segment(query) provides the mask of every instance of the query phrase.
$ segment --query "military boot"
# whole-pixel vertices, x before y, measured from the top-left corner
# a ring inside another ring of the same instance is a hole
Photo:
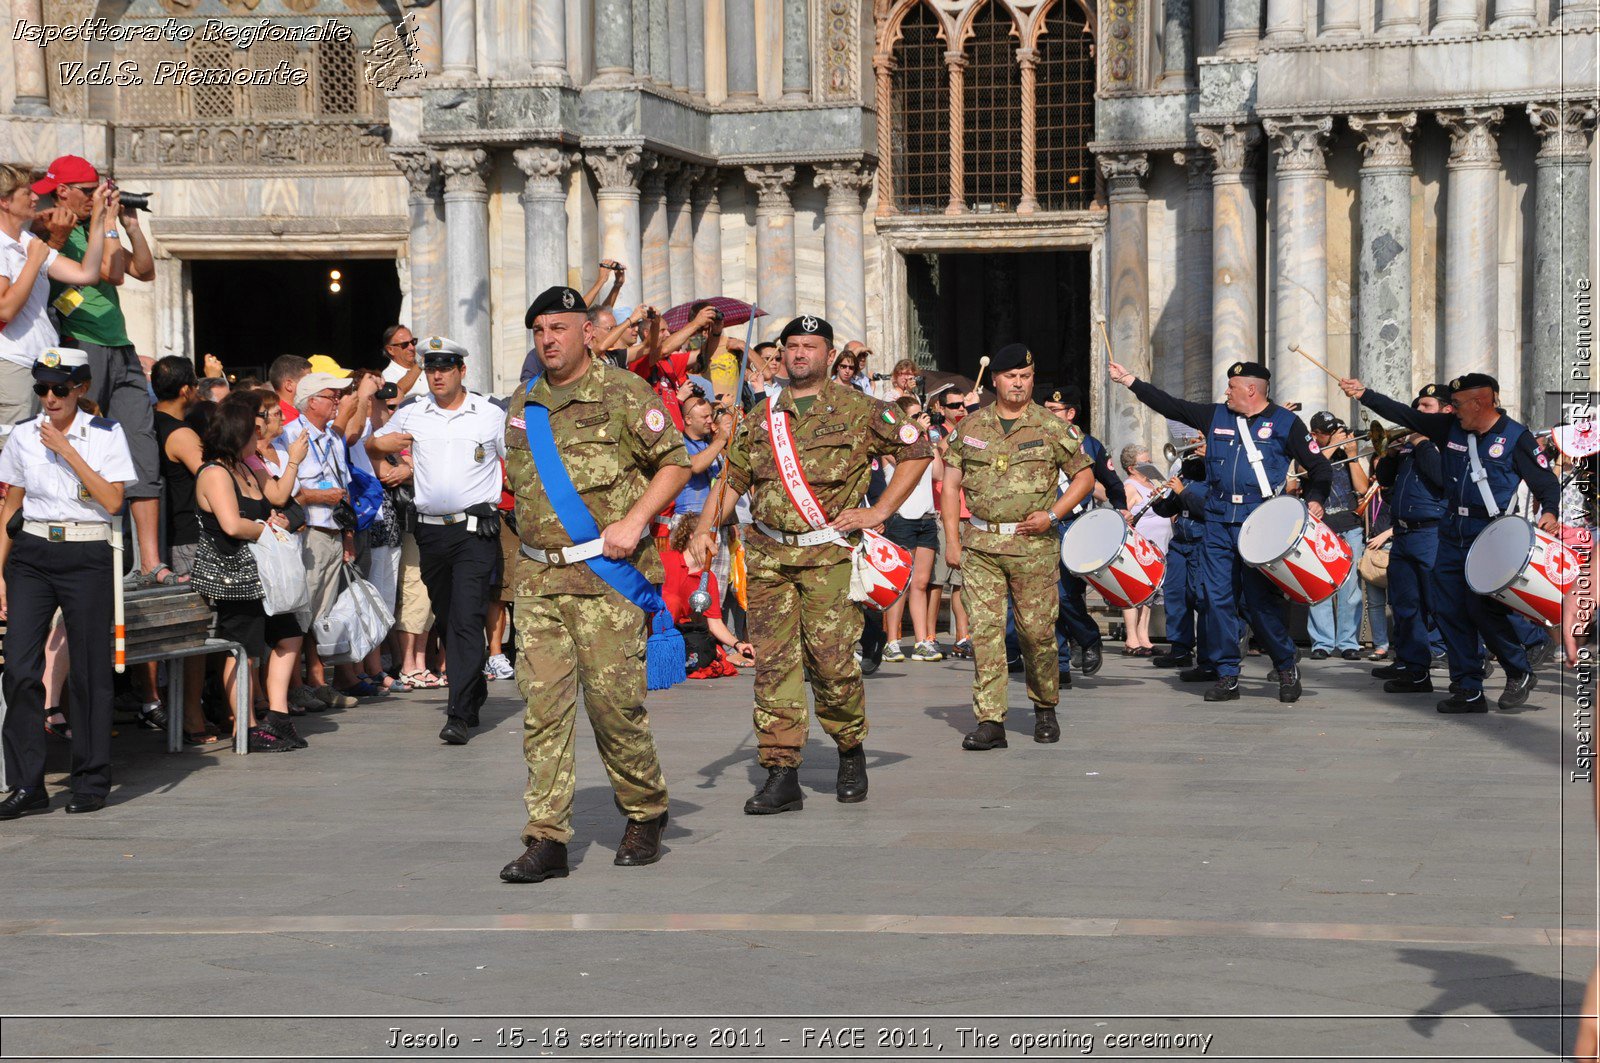
[[[837,775],[836,796],[840,803],[857,803],[865,800],[868,790],[868,783],[864,748],[860,745],[849,751],[840,751]]]
[[[643,866],[657,862],[661,855],[661,837],[668,819],[668,813],[664,812],[659,816],[647,821],[629,820],[613,861],[616,866]]]
[[[566,844],[547,839],[535,839],[521,856],[505,866],[500,873],[502,880],[511,883],[537,883],[553,877],[566,877],[569,872],[567,861],[567,848]]]
[[[1007,748],[1008,744],[1005,729],[1001,723],[994,721],[981,721],[975,729],[965,735],[962,744],[962,749],[979,751],[997,748]]]
[[[1048,744],[1058,742],[1060,738],[1060,729],[1057,717],[1057,710],[1053,707],[1036,706],[1035,717],[1034,739],[1036,743]]]
[[[798,781],[797,768],[786,766],[773,766],[768,768],[768,778],[759,791],[745,802],[744,810],[747,815],[764,815],[801,810],[803,806],[803,795]]]

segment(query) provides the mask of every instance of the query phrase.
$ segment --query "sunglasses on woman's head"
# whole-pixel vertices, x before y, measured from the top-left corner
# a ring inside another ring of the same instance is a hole
[[[51,384],[36,382],[33,386],[33,391],[36,396],[42,397],[49,393],[58,398],[68,397],[76,386],[71,384]]]

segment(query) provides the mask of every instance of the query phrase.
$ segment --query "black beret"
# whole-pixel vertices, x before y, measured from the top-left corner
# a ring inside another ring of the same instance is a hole
[[[1228,378],[1241,377],[1239,376],[1257,378],[1266,381],[1270,381],[1270,372],[1263,364],[1252,362],[1248,363],[1242,362],[1234,362],[1227,371]]]
[[[566,286],[553,286],[540,293],[529,306],[525,316],[525,326],[528,330],[532,329],[535,318],[546,313],[584,312],[588,309],[583,295],[576,290]]]
[[[1053,383],[1036,383],[1034,390],[1034,400],[1040,404],[1051,403],[1066,405],[1072,405],[1066,402],[1066,392],[1062,385]]]
[[[1433,398],[1448,403],[1451,397],[1451,389],[1444,383],[1431,383],[1424,386],[1418,393],[1412,404],[1414,408],[1417,402],[1424,398]]]
[[[1034,366],[1035,362],[1029,349],[1024,344],[1017,343],[1006,346],[997,351],[991,359],[989,367],[991,377],[1010,371]]]
[[[795,335],[814,335],[822,337],[831,347],[834,337],[832,325],[822,318],[809,315],[803,315],[790,321],[781,332],[777,342],[786,343],[787,339]]]
[[[1498,392],[1498,383],[1495,378],[1485,373],[1471,372],[1455,378],[1449,382],[1449,388],[1452,393],[1482,388],[1487,388]]]

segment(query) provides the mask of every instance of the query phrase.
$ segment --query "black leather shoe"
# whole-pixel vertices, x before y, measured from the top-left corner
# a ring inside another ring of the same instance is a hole
[[[96,812],[104,808],[107,800],[103,797],[75,794],[65,808],[65,812],[69,814],[79,814]]]
[[[1240,696],[1237,677],[1217,677],[1212,688],[1205,693],[1204,700],[1208,702],[1221,702],[1238,700]]]
[[[1087,677],[1095,675],[1100,669],[1103,663],[1103,658],[1101,646],[1097,644],[1093,646],[1085,647],[1083,651],[1083,660],[1080,669],[1081,674]]]
[[[803,809],[803,794],[798,781],[797,768],[784,766],[768,767],[768,778],[759,790],[745,803],[744,810],[747,815],[767,815]]]
[[[1331,655],[1329,651],[1319,648],[1311,650],[1310,659],[1319,661],[1328,659]]]
[[[1383,690],[1388,693],[1432,693],[1434,689],[1430,676],[1425,675],[1420,677],[1400,677],[1388,680],[1384,683]]]
[[[1553,639],[1547,638],[1541,642],[1526,649],[1526,655],[1528,660],[1530,671],[1537,671],[1549,658],[1553,651]]]
[[[19,788],[11,792],[0,804],[0,820],[13,820],[25,815],[49,811],[50,805],[49,795],[44,790],[32,790]]]
[[[1060,738],[1060,729],[1055,708],[1035,707],[1035,717],[1034,742],[1044,744],[1049,744],[1058,742]]]
[[[523,854],[502,868],[500,876],[503,881],[510,883],[536,883],[555,877],[566,877],[569,872],[567,861],[567,848],[565,844],[548,839],[538,839],[529,845]]]
[[[961,748],[971,751],[978,751],[1009,747],[1006,733],[1002,724],[994,721],[984,721],[979,723],[975,729],[964,736]]]
[[[1168,653],[1157,655],[1151,658],[1151,663],[1153,667],[1164,669],[1177,668],[1187,668],[1193,665],[1193,655],[1189,653]]]
[[[628,821],[614,860],[615,866],[642,866],[656,863],[661,857],[661,837],[668,819],[668,813],[664,812],[659,816],[647,821]]]
[[[169,718],[164,706],[157,704],[148,709],[141,707],[138,712],[137,719],[138,726],[142,729],[151,731],[164,732],[168,730],[169,724]]]
[[[1387,679],[1403,678],[1410,674],[1410,669],[1398,663],[1393,663],[1384,666],[1373,668],[1370,673],[1374,678]]]
[[[1339,656],[1343,659],[1348,660],[1359,660],[1361,657],[1361,651],[1358,649],[1347,649],[1340,652]]]
[[[1504,691],[1497,703],[1500,709],[1509,709],[1517,707],[1526,702],[1529,694],[1536,684],[1537,677],[1534,673],[1530,672],[1517,679],[1508,678]]]
[[[1180,681],[1189,683],[1213,682],[1219,678],[1218,673],[1214,669],[1201,666],[1183,669],[1179,674]]]
[[[864,748],[859,745],[848,752],[841,750],[839,754],[836,788],[836,799],[842,803],[857,803],[865,800],[868,792],[868,781]]]
[[[439,738],[445,743],[455,745],[462,745],[467,743],[470,737],[467,721],[463,718],[453,716],[448,718],[446,723],[439,733]]]
[[[1288,668],[1279,670],[1278,675],[1279,690],[1278,695],[1278,700],[1283,703],[1293,703],[1301,697],[1303,690],[1297,666],[1292,665]]]
[[[1072,674],[1067,671],[1060,671],[1058,678],[1058,690],[1069,690],[1072,686]]]
[[[1460,691],[1453,694],[1451,698],[1438,702],[1435,709],[1440,713],[1451,714],[1485,713],[1488,711],[1488,701],[1481,691],[1468,692]]]

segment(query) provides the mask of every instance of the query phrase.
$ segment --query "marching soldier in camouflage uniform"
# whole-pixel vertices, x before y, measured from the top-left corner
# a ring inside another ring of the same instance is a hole
[[[769,399],[758,403],[743,420],[728,452],[730,490],[725,498],[715,495],[704,509],[688,559],[692,571],[710,555],[712,533],[737,497],[749,489],[755,523],[747,543],[748,631],[757,655],[754,719],[761,765],[769,771],[765,785],[744,805],[747,814],[770,814],[801,809],[804,799],[796,776],[809,729],[804,674],[809,671],[820,722],[840,751],[836,796],[840,802],[864,801],[868,789],[863,741],[867,733],[861,672],[852,652],[863,631],[862,613],[850,600],[851,551],[826,532],[815,533],[789,498],[777,464],[768,426]],[[827,377],[834,353],[832,327],[822,319],[804,315],[789,323],[780,336],[789,386],[776,398],[775,415],[787,418],[801,472],[837,533],[879,527],[901,506],[932,458],[929,440],[895,408]],[[875,507],[861,507],[873,456],[890,455],[897,462],[893,477]]]
[[[1094,473],[1069,426],[1032,402],[1034,363],[1028,348],[1015,343],[998,351],[990,364],[997,402],[964,420],[950,440],[940,510],[946,533],[948,566],[963,570],[975,654],[974,709],[979,725],[963,739],[963,749],[982,750],[1006,747],[1007,657],[1004,643],[1007,597],[1013,602],[1016,628],[1023,652],[1028,696],[1035,706],[1035,742],[1058,742],[1060,733],[1056,713],[1060,689],[1054,629],[1058,608],[1057,575],[1060,541],[1056,531],[1064,517],[1093,490]],[[972,516],[966,528],[959,527],[962,489]],[[1065,492],[1058,496],[1058,472],[1071,477]]]
[[[525,702],[524,749],[528,767],[526,852],[503,869],[500,877],[508,882],[535,882],[566,875],[574,783],[574,729],[579,685],[617,801],[629,821],[614,862],[621,866],[655,863],[667,817],[667,793],[645,710],[647,615],[582,561],[563,556],[574,543],[559,521],[532,458],[526,430],[526,406],[547,407],[552,435],[574,487],[602,532],[603,557],[628,560],[654,585],[663,581],[662,565],[645,532],[650,519],[666,507],[688,481],[689,463],[684,443],[654,391],[637,375],[589,358],[586,352],[592,333],[581,294],[558,286],[536,298],[526,315],[546,372],[513,397],[506,420],[507,474],[514,493],[522,551],[514,575],[518,646],[516,678]]]

